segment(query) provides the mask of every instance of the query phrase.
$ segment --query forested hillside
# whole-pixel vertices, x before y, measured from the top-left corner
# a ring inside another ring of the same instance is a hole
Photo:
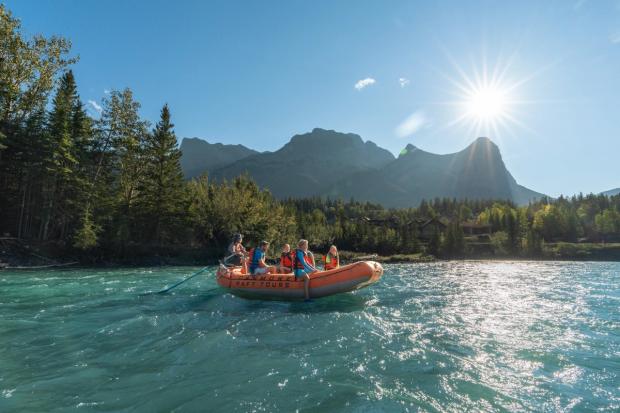
[[[544,243],[572,242],[620,242],[620,196],[591,195],[552,200],[547,197],[523,207],[507,201],[440,198],[422,202],[418,208],[388,209],[378,203],[336,200],[314,197],[303,199],[277,199],[246,176],[224,175],[217,182],[206,175],[187,181],[183,179],[180,160],[181,156],[174,130],[173,111],[164,103],[157,123],[151,124],[140,116],[140,105],[130,89],[114,90],[103,100],[101,116],[93,119],[86,113],[71,66],[74,61],[69,40],[57,37],[24,37],[18,21],[0,5],[1,54],[0,65],[0,230],[1,236],[51,248],[60,257],[74,257],[93,262],[114,260],[125,261],[152,256],[174,256],[186,251],[200,251],[202,257],[219,255],[234,233],[242,232],[250,246],[264,238],[274,243],[293,242],[301,237],[309,239],[312,247],[323,251],[331,242],[346,250],[392,254],[425,253],[443,257],[457,257],[482,254],[537,257],[543,255]],[[375,159],[381,150],[353,135],[345,135],[353,144],[355,151]],[[330,176],[320,175],[321,171],[309,165],[302,169],[305,174],[321,176],[316,182],[329,184]],[[278,155],[288,161],[300,155],[287,149]],[[315,145],[302,135],[292,140],[297,145]],[[390,154],[383,154],[375,168],[390,162]],[[296,182],[298,175],[286,176]]]

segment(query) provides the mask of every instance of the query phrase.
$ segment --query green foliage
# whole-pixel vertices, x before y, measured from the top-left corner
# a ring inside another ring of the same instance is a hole
[[[72,44],[64,38],[54,36],[46,38],[38,34],[27,40],[21,33],[21,25],[18,19],[14,18],[4,5],[0,5],[0,56],[0,86],[0,122],[3,128],[8,128],[12,125],[21,123],[31,115],[47,97],[52,88],[57,75],[66,67],[77,60],[67,57]]]
[[[543,239],[537,231],[531,228],[527,232],[526,236],[525,245],[525,252],[527,256],[534,257],[538,257],[542,255],[543,249]]]
[[[130,89],[112,92],[102,103],[100,119],[91,119],[84,110],[73,74],[67,67],[76,60],[69,57],[70,42],[62,38],[37,36],[28,39],[22,34],[20,23],[0,4],[0,195],[0,232],[23,238],[54,242],[60,246],[98,252],[113,258],[126,256],[136,249],[163,251],[179,247],[223,250],[233,233],[242,232],[249,247],[264,239],[276,244],[293,243],[301,237],[307,238],[314,249],[325,252],[332,242],[342,250],[377,253],[385,255],[429,253],[436,256],[461,257],[477,246],[479,251],[493,250],[495,254],[534,257],[546,255],[586,257],[589,251],[609,251],[613,242],[620,242],[620,196],[581,195],[570,198],[544,199],[521,208],[510,202],[490,200],[460,200],[447,198],[422,201],[418,208],[388,209],[373,203],[316,198],[277,200],[267,191],[261,189],[246,175],[227,182],[212,182],[205,176],[189,181],[183,181],[180,165],[180,154],[168,106],[164,104],[159,121],[151,132],[149,123],[139,116],[140,105]],[[462,230],[466,226],[486,233],[469,233],[466,241]]]
[[[594,221],[595,221],[596,230],[605,238],[616,233],[620,232],[620,213],[616,210],[612,209],[608,209],[596,214]]]
[[[499,256],[503,256],[507,255],[511,245],[507,232],[503,231],[499,231],[491,235],[491,243],[493,250],[494,254]]]
[[[295,218],[284,206],[280,204],[266,191],[261,191],[255,183],[248,178],[243,176],[234,179],[232,183],[214,183],[205,176],[189,182],[190,209],[190,217],[198,239],[202,244],[223,248],[230,242],[231,235],[235,233],[243,233],[247,243],[255,245],[263,239],[279,244],[286,240],[290,242],[294,238]]]
[[[90,210],[86,210],[82,219],[81,226],[77,231],[74,237],[74,241],[73,246],[78,249],[83,250],[88,250],[92,249],[97,246],[98,242],[98,237],[97,235],[100,230],[100,228],[93,223],[91,215]]]
[[[451,222],[448,226],[442,241],[441,246],[441,255],[448,257],[459,257],[463,255],[465,251],[465,241],[463,231],[461,227],[458,222]]]
[[[186,207],[186,196],[180,162],[181,152],[178,148],[177,139],[174,133],[168,106],[164,105],[161,112],[161,117],[152,134],[146,136],[142,157],[145,167],[139,183],[138,208],[138,214],[142,222],[142,231],[147,234],[149,238],[159,244],[176,240],[182,229]]]

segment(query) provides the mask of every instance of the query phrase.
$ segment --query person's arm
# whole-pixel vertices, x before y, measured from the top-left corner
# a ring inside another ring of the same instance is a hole
[[[297,251],[297,259],[298,261],[303,263],[304,269],[308,272],[313,272],[317,271],[317,269],[306,262],[306,261],[302,252],[301,251]]]

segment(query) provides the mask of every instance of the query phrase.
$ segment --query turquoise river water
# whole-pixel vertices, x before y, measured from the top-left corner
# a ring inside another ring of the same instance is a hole
[[[70,411],[177,412],[287,412],[518,411],[620,411],[620,263],[524,262],[483,262],[469,261],[408,265],[388,265],[380,283],[358,292],[301,303],[250,301],[215,289],[214,268],[165,295],[139,296],[143,292],[169,286],[197,269],[185,267],[125,269],[84,269],[32,272],[0,272],[0,412],[65,412]]]

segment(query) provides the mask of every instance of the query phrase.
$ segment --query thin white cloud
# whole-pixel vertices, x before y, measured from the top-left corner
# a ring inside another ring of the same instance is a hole
[[[106,95],[108,95],[112,92],[108,89],[104,89],[103,93]]]
[[[359,91],[367,87],[376,83],[376,80],[373,78],[367,77],[369,78],[362,79],[356,82],[354,86],[354,88],[358,90]]]
[[[408,117],[396,127],[395,132],[398,137],[403,138],[408,137],[412,135],[428,124],[428,119],[423,111],[420,110],[415,112]]]
[[[406,78],[402,77],[400,78],[399,79],[399,83],[401,88],[403,88],[409,85],[410,84],[410,80]]]
[[[614,44],[620,44],[620,30],[614,32],[609,36],[609,40]]]
[[[88,103],[97,113],[101,114],[102,112],[102,108],[96,101],[92,100],[88,100]]]

